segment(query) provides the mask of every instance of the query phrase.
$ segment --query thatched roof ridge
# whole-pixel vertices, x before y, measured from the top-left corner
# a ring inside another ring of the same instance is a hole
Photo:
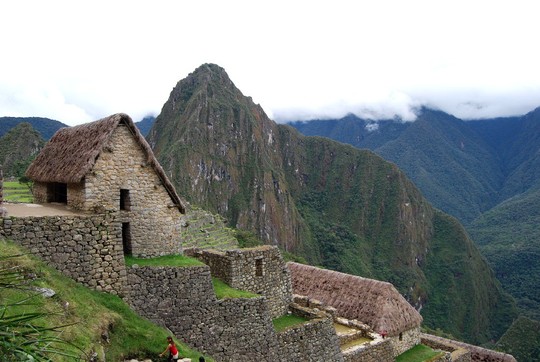
[[[155,157],[149,145],[129,116],[125,114],[119,113],[93,122],[71,127],[62,128],[57,131],[26,171],[26,176],[35,181],[47,183],[51,182],[62,183],[79,183],[93,167],[100,153],[114,131],[120,123],[125,124],[131,132],[137,142],[141,147],[147,158],[147,162],[153,167],[170,196],[174,204],[184,214],[185,206],[176,192],[172,184],[167,177],[163,169]]]
[[[423,319],[419,314],[395,288],[391,283],[383,282],[301,264],[290,262],[287,265],[291,274],[292,287],[295,294],[307,296],[321,301],[326,305],[336,308],[340,316],[349,319],[355,319],[370,326],[377,332],[386,331],[390,337],[420,325]]]

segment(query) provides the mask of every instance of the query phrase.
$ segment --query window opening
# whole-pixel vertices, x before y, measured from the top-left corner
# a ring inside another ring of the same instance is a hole
[[[131,238],[130,223],[128,222],[124,222],[126,223],[122,223],[122,241],[124,253],[124,255],[132,255],[132,243]]]
[[[124,210],[129,211],[130,209],[130,193],[128,189],[120,189],[120,210]]]
[[[256,272],[256,276],[263,276],[263,260],[261,259],[255,259]]]

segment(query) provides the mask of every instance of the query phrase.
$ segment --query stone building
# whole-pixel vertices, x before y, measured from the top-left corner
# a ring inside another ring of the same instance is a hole
[[[97,121],[73,127],[60,129],[46,145],[28,169],[26,175],[34,181],[34,199],[36,203],[61,203],[74,210],[95,214],[114,213],[121,224],[121,234],[124,253],[142,257],[181,253],[181,244],[178,238],[181,222],[181,217],[185,212],[185,206],[153,154],[152,150],[129,116],[122,114],[116,114]]]
[[[423,320],[421,316],[394,287],[391,283],[383,282],[301,264],[290,262],[287,265],[291,275],[292,289],[295,294],[319,300],[325,305],[335,308],[339,316],[352,320],[357,320],[367,325],[390,341],[394,358],[407,350],[420,343],[420,326]]]
[[[278,248],[267,245],[254,248],[228,250],[224,251],[212,250],[186,249],[185,254],[196,257],[209,266],[212,275],[221,279],[231,287],[255,293],[266,297],[270,315],[275,318],[286,314],[292,301],[292,296],[289,272]]]

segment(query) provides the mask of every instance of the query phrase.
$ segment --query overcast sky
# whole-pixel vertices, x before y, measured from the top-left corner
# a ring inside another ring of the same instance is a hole
[[[414,118],[413,108],[422,105],[438,108],[462,118],[478,118],[524,114],[540,105],[540,24],[538,20],[540,3],[536,1],[439,1],[435,0],[307,1],[117,1],[48,1],[0,0],[0,116],[38,116],[51,118],[73,125],[94,120],[119,112],[128,113],[136,122],[148,114],[158,115],[174,85],[203,63],[215,63],[223,67],[238,88],[262,107],[274,120],[338,117],[350,112],[364,117],[385,118],[397,116],[410,120]]]

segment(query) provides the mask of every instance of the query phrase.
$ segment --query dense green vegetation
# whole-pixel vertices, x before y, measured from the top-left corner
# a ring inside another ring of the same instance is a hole
[[[411,349],[396,357],[396,362],[427,362],[432,361],[443,354],[444,352],[436,351],[425,345],[419,344]]]
[[[434,222],[435,239],[432,245],[433,254],[428,255],[425,266],[426,274],[430,280],[430,298],[423,311],[424,323],[427,327],[435,329],[445,320],[452,319],[455,323],[448,324],[443,328],[445,332],[464,340],[476,340],[476,344],[488,342],[490,336],[500,336],[517,316],[518,312],[513,299],[507,294],[501,292],[501,287],[498,281],[493,278],[492,272],[472,243],[466,242],[468,238],[465,231],[459,224],[457,220],[441,212],[436,212]],[[460,295],[469,295],[466,305],[459,303],[451,303]],[[446,283],[440,283],[441,279],[446,279]]]
[[[290,314],[286,315],[273,319],[272,322],[274,326],[275,330],[279,332],[284,330],[289,327],[297,325],[304,323],[308,321],[306,318]]]
[[[28,288],[42,287],[51,289],[55,292],[54,296],[47,298],[41,296],[33,298],[26,303],[19,304],[16,309],[9,309],[7,313],[1,316],[0,326],[5,322],[6,316],[20,314],[32,315],[37,312],[41,318],[33,322],[43,328],[63,326],[58,333],[54,331],[53,336],[60,338],[69,344],[59,346],[67,353],[75,354],[88,361],[94,354],[102,360],[118,361],[127,358],[141,358],[149,357],[153,359],[164,349],[169,332],[136,315],[119,297],[109,294],[90,290],[61,275],[41,262],[27,255],[6,259],[7,256],[20,255],[24,252],[18,246],[0,240],[0,260],[4,269],[6,265],[6,260],[10,260],[8,266],[15,266],[24,271],[24,281]],[[0,294],[0,305],[8,306],[21,300],[26,292],[14,288],[4,289]],[[196,359],[201,354],[190,349],[185,344],[179,343],[181,354]],[[53,361],[72,361],[72,358],[54,355]]]
[[[28,123],[20,123],[0,138],[0,164],[2,167],[4,177],[14,177],[18,178],[24,176],[26,169],[44,145],[45,142],[38,132]]]
[[[529,319],[525,317],[520,317],[514,321],[514,322],[508,330],[497,343],[497,348],[513,355],[517,361],[540,361],[540,322]]]
[[[517,196],[503,203],[489,211],[473,222],[469,228],[472,236],[479,245],[480,249],[492,266],[498,278],[506,289],[515,297],[524,314],[533,319],[540,320],[540,227],[540,190],[532,190],[524,194]]]

